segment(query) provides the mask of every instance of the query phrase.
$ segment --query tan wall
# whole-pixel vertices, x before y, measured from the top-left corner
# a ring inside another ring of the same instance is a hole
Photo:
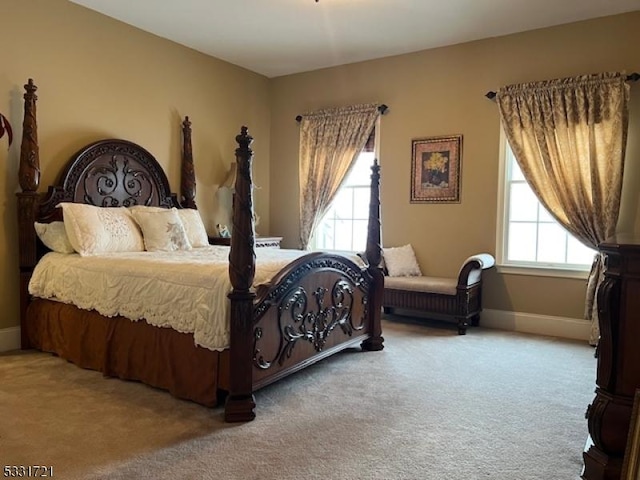
[[[465,257],[480,250],[495,253],[496,233],[499,137],[499,117],[496,104],[483,96],[486,92],[507,84],[606,71],[637,71],[640,67],[640,12],[410,54],[278,78],[271,81],[271,146],[272,172],[280,172],[271,181],[271,214],[273,234],[284,235],[285,246],[296,246],[298,237],[296,190],[290,188],[297,183],[298,128],[294,118],[298,114],[319,108],[377,101],[389,105],[389,112],[382,119],[380,134],[382,177],[383,238],[386,247],[412,243],[425,272],[436,276],[454,275]],[[492,271],[486,276],[485,308],[582,318],[586,282],[579,280],[502,274]],[[463,133],[462,188],[460,204],[437,205],[409,204],[411,138]],[[640,84],[632,87],[633,103],[623,210],[625,228],[640,230],[640,213],[637,208],[640,179]]]
[[[23,85],[30,76],[39,88],[38,110],[40,151],[42,171],[41,191],[51,183],[65,161],[84,144],[103,138],[124,138],[140,144],[154,154],[167,172],[174,190],[179,189],[180,122],[183,115],[189,115],[193,123],[193,144],[197,182],[197,201],[208,231],[213,232],[215,222],[228,220],[216,192],[234,158],[235,138],[242,124],[247,125],[256,140],[253,146],[256,152],[254,172],[256,181],[262,188],[256,191],[256,208],[261,220],[259,232],[269,234],[269,110],[267,78],[180,46],[63,0],[2,0],[0,20],[0,111],[10,118],[16,132],[16,141],[7,153],[6,137],[0,140],[0,164],[5,172],[0,176],[0,211],[2,230],[0,237],[0,329],[18,325],[18,273],[15,193],[18,189],[17,172],[21,134]]]

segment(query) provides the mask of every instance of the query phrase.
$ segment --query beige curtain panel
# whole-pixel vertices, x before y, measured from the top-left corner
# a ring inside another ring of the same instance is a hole
[[[339,188],[345,179],[359,153],[362,151],[380,113],[378,104],[359,105],[321,110],[303,115],[300,126],[299,175],[300,199],[300,247],[307,250],[313,234],[323,216],[327,211]]]
[[[619,212],[628,124],[629,87],[623,73],[603,73],[548,81],[506,86],[498,91],[496,97],[507,138],[525,178],[543,205],[560,224],[586,245],[595,249],[597,245],[615,233]],[[595,344],[599,336],[595,295],[598,286],[602,280],[602,259],[597,254],[589,276],[584,318],[592,320],[591,344]]]

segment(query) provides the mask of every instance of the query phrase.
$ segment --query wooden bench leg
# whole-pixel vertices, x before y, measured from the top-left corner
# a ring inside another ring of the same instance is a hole
[[[471,325],[475,327],[479,326],[480,318],[480,314],[475,314],[471,319]]]
[[[462,317],[457,318],[458,322],[457,324],[458,330],[458,334],[461,335],[465,335],[468,325],[466,318]]]

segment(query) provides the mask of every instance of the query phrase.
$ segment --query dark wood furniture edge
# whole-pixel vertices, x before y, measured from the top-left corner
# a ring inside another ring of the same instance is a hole
[[[604,279],[597,292],[598,317],[600,336],[596,350],[597,363],[595,396],[586,412],[588,435],[583,455],[583,467],[582,478],[589,480],[618,480],[621,476],[636,391],[640,383],[640,356],[637,344],[640,329],[637,319],[637,312],[640,305],[640,236],[621,233],[599,244],[598,249],[604,257]]]

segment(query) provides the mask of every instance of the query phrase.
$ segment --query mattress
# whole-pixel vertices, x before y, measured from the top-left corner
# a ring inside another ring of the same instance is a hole
[[[75,254],[47,253],[37,264],[29,285],[29,293],[36,297],[72,304],[82,309],[95,311],[107,317],[123,316],[134,321],[143,320],[154,326],[171,328],[182,333],[192,333],[196,345],[215,351],[221,351],[229,347],[229,302],[227,295],[232,289],[228,272],[229,247],[209,246],[185,251],[167,252],[137,252],[115,253],[86,257]],[[285,266],[308,251],[260,248],[256,250],[256,269],[254,285],[266,283]]]

